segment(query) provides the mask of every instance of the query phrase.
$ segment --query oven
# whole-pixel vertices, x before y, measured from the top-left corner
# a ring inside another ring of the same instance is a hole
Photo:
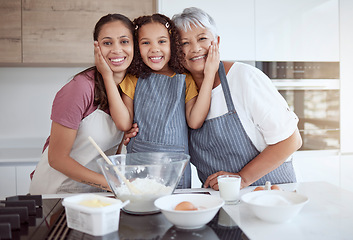
[[[303,144],[300,150],[338,150],[340,147],[340,91],[339,68],[339,62],[256,62],[256,67],[263,71],[273,82],[277,89],[285,99],[290,107],[296,114],[299,118],[298,126],[303,142]]]

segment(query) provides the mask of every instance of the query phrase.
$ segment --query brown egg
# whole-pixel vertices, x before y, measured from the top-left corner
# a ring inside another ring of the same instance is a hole
[[[257,191],[264,190],[264,187],[259,186],[255,188],[254,191]]]
[[[277,185],[272,185],[271,188],[271,190],[281,190],[281,188]]]
[[[175,210],[182,211],[188,211],[197,210],[197,209],[192,203],[187,201],[184,201],[182,202],[177,205],[176,204]]]

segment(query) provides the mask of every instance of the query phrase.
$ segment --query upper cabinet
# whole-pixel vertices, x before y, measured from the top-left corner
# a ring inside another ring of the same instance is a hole
[[[207,12],[215,20],[218,30],[218,34],[220,37],[220,52],[222,60],[231,60],[250,61],[255,59],[255,44],[254,19],[255,21],[254,12],[254,0],[231,0],[233,1],[225,0],[218,1],[210,0],[159,0],[158,8],[158,12],[171,17],[175,14],[182,12],[184,8],[191,7],[197,7]]]
[[[255,14],[256,18],[255,22],[256,30],[256,60],[261,61],[339,61],[339,0],[255,0]]]
[[[20,63],[22,59],[21,38],[21,0],[1,0],[0,15],[0,62],[15,63]]]
[[[2,13],[1,18],[7,20],[2,22],[9,22],[9,26],[1,23],[0,33],[3,39],[10,39],[4,44],[0,46],[8,51],[15,49],[18,51],[16,61],[12,60],[14,54],[9,54],[2,56],[0,62],[4,63],[19,62],[33,64],[51,64],[49,65],[63,64],[82,65],[93,64],[94,60],[93,53],[93,32],[96,22],[104,15],[111,13],[121,13],[132,19],[141,15],[151,14],[155,12],[155,0],[141,0],[125,1],[107,0],[103,1],[85,0],[63,0],[59,1],[51,0],[21,0],[5,0],[6,6],[1,5],[0,9]],[[16,8],[17,18],[9,12]],[[14,48],[13,45],[16,39],[18,45]],[[21,13],[22,15],[22,24],[21,21]]]
[[[63,0],[59,1],[51,0],[1,0],[0,13],[0,48],[1,52],[0,63],[50,64],[55,66],[56,64],[85,65],[93,63],[93,46],[92,34],[95,23],[104,15],[108,13],[122,13],[132,19],[140,15],[151,14],[156,11],[156,2],[158,2],[158,12],[171,17],[185,8],[195,6],[204,10],[212,16],[216,22],[220,39],[221,60],[258,61],[339,61],[339,0],[222,0],[218,1],[210,0],[137,0],[127,1],[107,0],[103,1],[85,0]]]

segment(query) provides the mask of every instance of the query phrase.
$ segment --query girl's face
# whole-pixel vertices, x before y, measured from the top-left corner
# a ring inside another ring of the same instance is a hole
[[[133,57],[133,36],[130,30],[120,21],[113,21],[115,22],[110,22],[103,25],[99,33],[97,40],[104,58],[113,72],[121,72],[125,71],[130,65],[132,61]]]
[[[168,65],[171,55],[170,37],[169,36],[168,30],[163,24],[159,23],[149,23],[144,25],[139,28],[139,40],[138,38],[140,52],[143,62],[155,72],[157,72],[161,74],[170,75],[172,72]]]
[[[209,48],[211,44],[215,39],[213,34],[207,29],[192,25],[190,30],[186,32],[182,30],[180,31],[181,37],[181,41],[183,50],[185,57],[184,67],[192,73],[199,73],[204,71],[205,65],[206,60]]]

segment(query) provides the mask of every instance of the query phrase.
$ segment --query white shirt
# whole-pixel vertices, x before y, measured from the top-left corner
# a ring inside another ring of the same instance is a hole
[[[268,145],[274,144],[286,139],[292,135],[297,127],[298,119],[294,112],[290,110],[286,101],[280,94],[267,76],[258,69],[250,65],[238,62],[234,62],[227,75],[228,82],[234,106],[237,112],[244,129],[258,151],[262,152]],[[211,103],[210,110],[206,119],[211,119],[222,115],[228,112],[221,84],[212,90]]]

